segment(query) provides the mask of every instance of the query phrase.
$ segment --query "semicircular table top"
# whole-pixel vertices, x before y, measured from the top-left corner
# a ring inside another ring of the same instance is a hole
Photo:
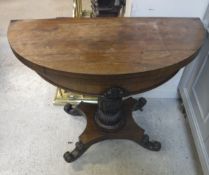
[[[172,77],[177,71],[195,58],[199,51],[203,43],[206,32],[199,18],[98,18],[90,19],[59,18],[55,19],[19,20],[13,20],[10,24],[8,31],[8,39],[12,50],[19,60],[29,67],[36,71],[39,75],[49,82],[60,87],[70,90],[95,95],[100,95],[108,88],[118,86],[127,90],[129,94],[133,94],[151,89],[163,83]]]

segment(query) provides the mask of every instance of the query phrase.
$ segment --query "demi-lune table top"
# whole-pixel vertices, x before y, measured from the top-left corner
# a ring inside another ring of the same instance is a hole
[[[45,79],[51,83],[67,89],[84,93],[99,95],[103,93],[105,89],[114,86],[119,86],[129,91],[129,95],[147,90],[161,84],[170,78],[182,67],[189,63],[197,54],[203,43],[205,35],[205,31],[200,19],[196,18],[108,18],[90,19],[58,18],[56,19],[18,20],[11,21],[8,31],[8,40],[13,51],[19,60],[34,70]]]

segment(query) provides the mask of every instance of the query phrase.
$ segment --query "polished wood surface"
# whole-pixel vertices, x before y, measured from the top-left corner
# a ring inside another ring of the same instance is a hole
[[[64,18],[61,19],[23,20],[12,21],[9,27],[8,34],[9,43],[15,55],[25,64],[37,72],[38,74],[51,83],[63,88],[88,94],[101,95],[107,89],[111,87],[118,86],[127,90],[129,94],[133,94],[151,89],[163,83],[169,79],[182,67],[189,63],[197,54],[203,43],[205,35],[205,31],[201,21],[197,18],[134,18],[82,19]]]

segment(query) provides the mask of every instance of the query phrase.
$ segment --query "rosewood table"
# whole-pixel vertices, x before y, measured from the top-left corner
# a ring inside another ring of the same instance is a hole
[[[160,142],[149,140],[149,136],[145,134],[143,129],[135,123],[132,117],[132,111],[137,110],[141,110],[146,103],[146,99],[142,98],[137,100],[128,96],[149,90],[160,85],[175,75],[178,70],[193,60],[198,53],[203,43],[205,36],[205,31],[200,19],[196,18],[116,18],[84,19],[61,18],[57,19],[23,20],[15,20],[11,21],[8,31],[8,38],[12,51],[20,61],[38,73],[44,79],[50,83],[62,88],[72,91],[98,96],[98,104],[91,104],[82,102],[74,108],[70,104],[66,104],[64,108],[66,112],[74,116],[79,115],[86,116],[87,122],[86,128],[80,136],[75,148],[72,152],[66,152],[63,157],[67,162],[71,162],[75,160],[80,156],[94,143],[107,139],[128,139],[137,143],[147,149],[154,151],[159,151],[161,147]]]

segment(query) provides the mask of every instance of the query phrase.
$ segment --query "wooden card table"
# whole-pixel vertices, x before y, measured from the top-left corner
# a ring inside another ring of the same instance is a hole
[[[147,149],[154,151],[159,151],[161,147],[160,142],[154,141],[150,141],[148,135],[144,134],[144,130],[135,123],[132,117],[132,111],[137,110],[141,110],[146,103],[146,99],[142,98],[137,100],[128,96],[146,91],[158,86],[168,80],[176,74],[178,70],[194,59],[202,45],[205,37],[205,30],[200,20],[196,18],[118,18],[84,19],[60,18],[58,19],[24,20],[15,20],[11,22],[8,31],[8,39],[12,50],[18,59],[27,66],[35,71],[48,82],[59,87],[72,91],[98,96],[98,104],[91,104],[82,102],[74,108],[69,104],[66,104],[64,108],[66,112],[74,116],[79,115],[86,116],[87,122],[86,128],[80,136],[75,148],[72,152],[65,152],[64,157],[67,162],[71,162],[75,160],[80,156],[94,143],[107,139],[128,139],[137,143]]]

